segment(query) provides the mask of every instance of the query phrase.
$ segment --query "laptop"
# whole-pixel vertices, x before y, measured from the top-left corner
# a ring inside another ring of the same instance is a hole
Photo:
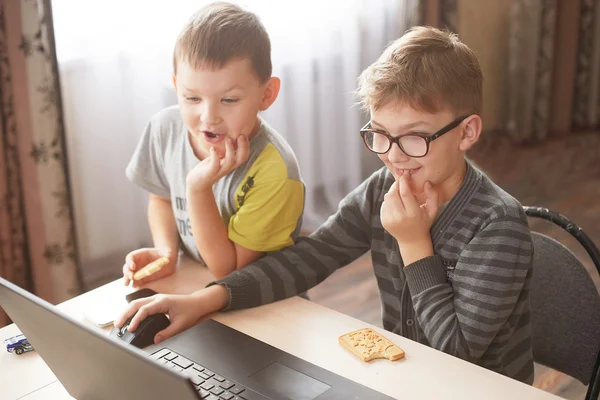
[[[159,344],[140,350],[76,321],[54,306],[0,277],[0,305],[24,334],[72,397],[79,399],[122,399],[235,400],[272,400],[392,399],[385,395],[319,367],[213,320],[207,320]]]

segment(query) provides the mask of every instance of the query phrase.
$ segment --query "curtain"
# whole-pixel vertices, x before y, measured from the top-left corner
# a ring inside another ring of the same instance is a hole
[[[557,4],[556,0],[547,1],[533,0],[515,1],[511,14],[509,53],[510,92],[509,115],[507,127],[510,134],[516,141],[525,142],[539,141],[545,139],[548,133],[548,124],[550,115],[551,93],[551,87],[555,49],[553,45],[556,32],[556,18]]]
[[[575,78],[575,101],[573,105],[573,127],[579,129],[600,128],[600,0],[581,0],[581,6],[579,24],[579,36],[577,60],[577,68]]]
[[[600,125],[600,0],[575,0],[567,2],[552,0],[514,0],[511,11],[509,49],[509,110],[507,124],[508,132],[516,142],[529,143],[542,141],[547,138],[563,136],[570,132],[596,130]]]
[[[458,32],[458,0],[424,0],[419,5],[419,11],[420,19],[417,23],[435,27],[452,32]]]
[[[453,32],[457,32],[458,28],[458,0],[440,0],[440,28]]]
[[[112,0],[55,0],[53,4],[59,66],[64,102],[70,163],[74,190],[73,194],[80,252],[85,279],[94,279],[104,271],[120,272],[124,255],[130,250],[152,243],[145,215],[147,195],[125,179],[124,171],[144,127],[150,117],[162,108],[177,103],[171,82],[172,50],[179,30],[188,17],[208,1],[188,0],[152,2],[131,0],[127,2]],[[379,56],[386,44],[398,37],[418,20],[419,0],[344,0],[291,2],[263,0],[249,0],[240,4],[259,15],[271,37],[274,74],[283,79],[279,99],[262,116],[287,139],[296,153],[307,189],[304,229],[313,230],[335,210],[339,200],[381,164],[380,160],[365,150],[358,132],[365,120],[353,96],[359,72]]]
[[[50,6],[48,1],[20,1],[2,0],[0,4],[0,272],[1,276],[53,303],[60,302],[79,294],[80,286],[76,260],[76,248],[67,171],[62,112],[55,54]],[[8,322],[7,316],[0,310],[0,327]]]
[[[579,132],[592,132],[600,129],[600,0],[510,0],[494,2],[476,2],[468,0],[423,0],[422,19],[425,24],[442,28],[457,33],[462,41],[475,51],[484,74],[483,91],[484,102],[483,113],[483,128],[485,132],[509,135],[514,143],[534,143]]]

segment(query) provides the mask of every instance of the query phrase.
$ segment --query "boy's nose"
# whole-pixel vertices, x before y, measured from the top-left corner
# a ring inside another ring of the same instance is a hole
[[[393,143],[392,146],[388,152],[387,154],[389,162],[404,162],[410,159],[410,157],[405,154],[400,148],[397,143]]]
[[[209,106],[204,108],[200,111],[200,118],[203,123],[207,125],[215,125],[219,123],[220,122],[220,118],[218,112],[218,110],[214,107]]]

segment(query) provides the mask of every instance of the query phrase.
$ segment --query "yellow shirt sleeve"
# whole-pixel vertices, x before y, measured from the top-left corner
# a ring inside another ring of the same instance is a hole
[[[269,144],[257,159],[244,178],[236,191],[236,201],[237,211],[230,219],[228,229],[228,237],[234,242],[248,249],[263,252],[269,252],[279,250],[294,243],[292,236],[302,215],[304,204],[304,187],[301,181],[288,178],[285,164],[274,146]]]

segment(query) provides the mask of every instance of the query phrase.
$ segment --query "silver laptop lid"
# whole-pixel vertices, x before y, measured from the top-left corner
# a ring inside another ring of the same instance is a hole
[[[0,305],[24,334],[72,397],[82,400],[91,399],[168,399],[195,400],[200,398],[190,381],[172,370],[149,359],[147,354],[136,348],[124,344],[84,325],[65,314],[56,307],[0,277]]]

